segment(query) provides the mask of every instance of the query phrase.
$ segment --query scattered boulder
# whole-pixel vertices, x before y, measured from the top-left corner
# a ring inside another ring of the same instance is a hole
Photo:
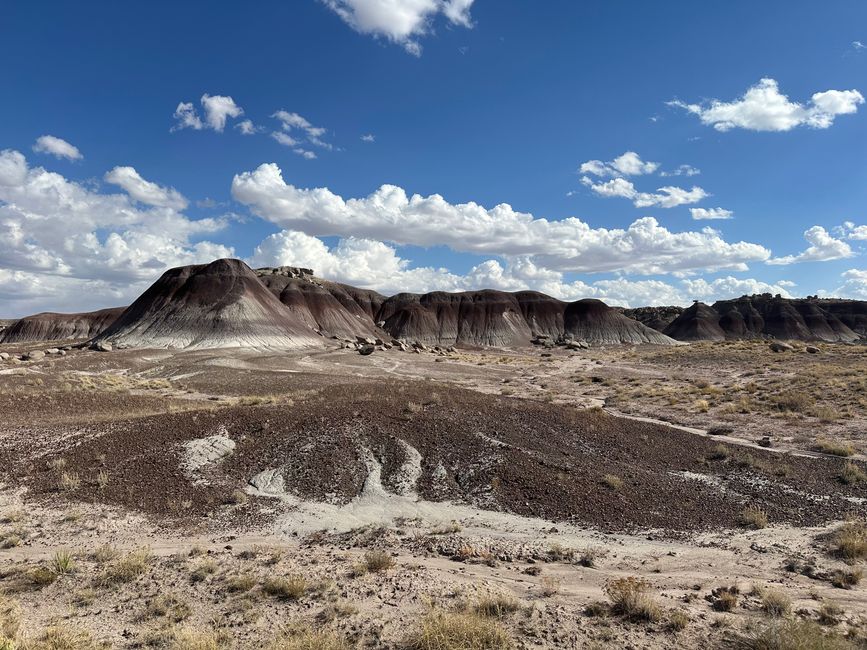
[[[46,350],[45,349],[45,354],[48,355],[59,355],[61,354],[61,350],[57,348],[50,348]]]
[[[375,345],[367,343],[362,343],[358,348],[359,354],[363,356],[371,355],[375,350]]]
[[[793,351],[794,349],[792,345],[782,342],[776,341],[770,342],[769,348],[772,352],[779,353],[790,351]]]
[[[808,345],[805,349],[806,352],[811,354],[815,354],[820,353],[820,349],[816,346]]]
[[[8,353],[4,352],[0,352],[0,361],[5,361],[9,360],[11,355]]]
[[[104,340],[100,340],[93,343],[89,348],[94,351],[104,352],[108,352],[113,350],[113,345],[109,342]]]
[[[39,350],[35,350],[27,353],[23,356],[23,360],[28,361],[35,361],[42,360],[46,356],[44,351]]]
[[[380,339],[376,339],[371,337],[360,336],[356,336],[356,342],[363,345],[369,345],[373,346],[381,343]]]

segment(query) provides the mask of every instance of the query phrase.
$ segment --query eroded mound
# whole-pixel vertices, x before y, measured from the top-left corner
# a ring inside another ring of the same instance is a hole
[[[335,519],[356,507],[359,498],[380,506],[379,511],[407,513],[414,503],[450,502],[552,520],[596,525],[604,529],[659,528],[680,531],[735,526],[746,505],[762,508],[772,521],[811,525],[843,516],[858,498],[867,497],[867,486],[840,484],[836,477],[843,461],[782,456],[764,450],[731,450],[721,459],[716,441],[668,427],[618,418],[602,412],[493,396],[426,382],[376,382],[330,386],[290,404],[227,407],[89,425],[87,438],[65,450],[60,445],[51,456],[64,459],[64,471],[80,477],[80,483],[62,493],[72,499],[113,502],[159,515],[211,516],[241,488],[264,500],[282,498],[294,504],[327,503]],[[30,446],[10,445],[0,456],[10,475],[37,494],[57,499],[58,471],[43,459],[34,466]],[[101,489],[95,479],[99,471],[109,477],[111,489]]]
[[[565,333],[594,344],[617,344],[624,343],[637,344],[648,343],[662,345],[673,345],[677,342],[665,335],[639,322],[629,318],[619,311],[608,306],[600,300],[592,299],[585,299],[568,304],[564,313],[564,327]]]
[[[107,329],[94,340],[133,347],[186,348],[246,347],[257,348],[297,348],[319,344],[318,336],[304,320],[281,303],[259,280],[255,273],[240,260],[223,259],[204,265],[194,265],[169,270],[141,296]]]
[[[114,322],[126,308],[120,307],[90,312],[70,314],[47,312],[25,317],[13,322],[0,333],[0,343],[11,343],[74,339],[89,339],[99,334]]]

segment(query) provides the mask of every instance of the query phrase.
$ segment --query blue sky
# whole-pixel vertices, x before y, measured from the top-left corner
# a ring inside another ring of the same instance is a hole
[[[313,266],[323,276],[384,291],[531,287],[568,299],[591,296],[631,306],[719,299],[764,290],[800,295],[824,293],[867,299],[867,149],[867,47],[867,5],[861,2],[661,2],[462,0],[293,0],[224,8],[207,2],[71,3],[11,0],[0,19],[0,57],[6,62],[0,129],[0,318],[49,309],[78,310],[127,303],[168,267],[234,254],[254,264],[294,263]]]

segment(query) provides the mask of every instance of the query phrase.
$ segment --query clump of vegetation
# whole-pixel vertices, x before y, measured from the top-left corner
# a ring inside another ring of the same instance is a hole
[[[143,548],[129,553],[118,559],[111,561],[98,578],[98,583],[104,586],[114,585],[132,582],[148,571],[152,560],[152,556],[149,549]]]
[[[11,640],[15,638],[18,632],[20,626],[21,608],[19,602],[6,596],[0,595],[0,648],[4,648],[3,644],[5,640]]]
[[[771,403],[779,410],[785,412],[803,413],[811,409],[815,405],[815,400],[803,391],[790,390],[782,392],[771,397]]]
[[[75,568],[75,562],[71,552],[64,550],[60,550],[55,553],[52,559],[51,567],[57,575],[66,575],[74,572]]]
[[[521,607],[520,603],[511,595],[503,594],[488,594],[481,597],[471,610],[480,615],[495,618],[501,618],[508,614],[518,611]]]
[[[367,570],[373,573],[381,573],[391,569],[394,565],[394,559],[390,554],[379,550],[372,550],[365,554],[364,561]]]
[[[649,593],[651,586],[646,580],[634,577],[628,577],[609,581],[605,587],[605,591],[612,603],[612,609],[615,613],[635,621],[644,621],[655,622],[661,619],[662,611],[660,607]]]
[[[859,568],[855,569],[849,570],[835,570],[831,575],[829,579],[832,585],[838,588],[845,589],[850,589],[859,584],[863,576],[863,571]]]
[[[51,568],[43,565],[39,565],[29,570],[26,575],[27,579],[34,587],[41,588],[53,584],[56,580],[58,576]]]
[[[867,523],[860,520],[853,520],[843,524],[830,536],[828,546],[830,553],[846,561],[854,561],[867,558]]]
[[[761,601],[763,611],[769,616],[779,618],[788,615],[791,610],[791,599],[784,591],[769,589],[762,594]]]
[[[608,615],[610,609],[608,604],[600,601],[594,601],[587,604],[584,610],[584,612],[587,616],[600,618]]]
[[[219,650],[226,647],[226,640],[225,635],[211,629],[191,628],[183,628],[175,632],[171,641],[170,646],[171,650]]]
[[[731,612],[737,607],[739,591],[735,585],[728,587],[723,587],[713,590],[712,595],[712,606],[715,611],[726,612]]]
[[[704,399],[699,399],[694,402],[694,407],[697,412],[702,413],[707,413],[710,407],[708,400]]]
[[[207,577],[216,573],[218,567],[216,561],[208,559],[199,563],[190,573],[190,581],[194,583],[204,581]]]
[[[32,642],[28,642],[27,646],[28,650],[91,650],[97,646],[91,634],[86,630],[67,624],[58,624],[45,628]]]
[[[755,506],[749,506],[740,512],[739,519],[741,525],[757,529],[765,528],[768,524],[768,516],[764,510]]]
[[[587,548],[580,551],[578,562],[582,567],[591,568],[596,565],[596,560],[603,555],[603,552],[598,549],[591,548]]]
[[[817,614],[819,622],[822,624],[831,626],[836,625],[841,621],[844,611],[839,605],[829,602],[824,602],[820,607]]]
[[[856,646],[840,635],[825,632],[818,624],[812,621],[795,620],[774,623],[759,629],[748,636],[740,639],[739,647],[748,650],[854,650]]]
[[[602,477],[601,482],[605,485],[610,489],[614,491],[618,491],[622,489],[624,485],[623,479],[611,474],[607,474]]]
[[[58,490],[65,492],[73,491],[79,488],[81,483],[79,475],[74,472],[65,472],[65,471],[60,474],[58,481]]]
[[[843,457],[848,457],[855,454],[855,450],[850,444],[837,441],[833,441],[826,438],[817,438],[814,446],[817,451],[831,455]]]
[[[267,646],[268,650],[349,650],[350,646],[346,640],[334,633],[324,630],[312,630],[307,627],[298,627],[285,631]]]
[[[160,594],[147,603],[144,616],[148,618],[165,618],[175,623],[179,623],[187,618],[191,615],[192,611],[188,603],[173,594]]]
[[[304,596],[308,589],[308,582],[303,576],[297,575],[290,575],[286,577],[274,577],[266,578],[261,587],[265,593],[283,600],[295,601],[300,599]]]
[[[462,528],[460,524],[454,521],[449,523],[439,526],[435,528],[431,531],[431,534],[436,535],[446,535],[461,532]]]
[[[553,542],[549,545],[548,552],[548,556],[551,561],[559,562],[573,559],[575,553],[573,549],[564,546],[558,542]]]
[[[683,609],[677,609],[670,612],[668,619],[668,628],[676,632],[685,629],[688,625],[690,620],[688,615]]]
[[[561,580],[552,576],[544,576],[540,581],[541,592],[544,597],[549,597],[554,595],[559,592],[561,585]]]
[[[728,459],[731,455],[731,451],[729,447],[723,444],[716,444],[706,456],[707,460],[716,461],[720,461]]]
[[[256,585],[256,581],[252,576],[244,574],[246,575],[237,575],[227,578],[225,585],[226,585],[226,590],[233,593],[246,592],[252,589]]]
[[[505,629],[496,621],[470,613],[432,612],[421,621],[416,631],[412,633],[406,646],[412,650],[511,650],[516,646]]]
[[[843,484],[850,485],[856,484],[867,481],[867,474],[856,464],[850,461],[845,463],[838,476],[838,478]]]

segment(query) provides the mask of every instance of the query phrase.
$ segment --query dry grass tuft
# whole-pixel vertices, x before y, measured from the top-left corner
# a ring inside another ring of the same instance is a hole
[[[488,594],[481,597],[473,607],[472,611],[482,616],[497,618],[501,618],[508,614],[518,611],[521,607],[520,603],[513,596],[506,594]]]
[[[365,554],[364,561],[366,568],[373,573],[379,573],[384,572],[392,568],[395,564],[392,556],[384,551],[374,550]]]
[[[303,576],[297,575],[290,575],[286,577],[274,577],[266,578],[262,585],[263,591],[267,594],[282,600],[296,601],[302,598],[307,591],[309,586],[307,581]]]
[[[474,614],[443,612],[433,612],[424,618],[417,629],[410,637],[406,645],[410,650],[510,650],[516,647],[505,629],[497,622]]]
[[[783,622],[774,623],[757,631],[746,637],[740,638],[736,647],[744,650],[855,650],[856,646],[846,639],[838,635],[826,632],[814,621],[791,620]]]
[[[96,643],[90,633],[86,630],[67,624],[58,623],[45,629],[33,640],[26,643],[23,647],[29,650],[95,650],[102,646]]]
[[[849,562],[867,558],[867,522],[856,520],[844,523],[829,537],[828,549],[834,555]]]
[[[98,584],[105,586],[117,585],[132,582],[147,572],[153,559],[149,549],[143,548],[129,553],[110,562],[97,579]]]
[[[669,629],[676,632],[684,629],[688,626],[690,619],[688,613],[680,608],[669,613],[668,624]]]
[[[51,567],[56,574],[60,575],[64,575],[72,573],[75,571],[75,562],[71,552],[64,550],[59,550],[54,555],[51,563]]]
[[[647,621],[654,622],[659,621],[662,615],[662,611],[660,607],[648,592],[651,586],[649,582],[635,577],[628,577],[609,581],[605,586],[605,591],[612,603],[612,609],[615,613],[635,621]]]
[[[601,482],[605,485],[611,490],[618,491],[622,489],[624,485],[623,479],[611,474],[607,474],[602,477]]]
[[[765,528],[768,524],[768,517],[765,511],[759,507],[749,506],[740,513],[739,518],[741,525],[757,529]]]
[[[837,441],[833,441],[825,438],[817,438],[814,447],[817,451],[827,454],[843,457],[848,457],[855,454],[855,450],[850,444]]]
[[[838,477],[838,478],[843,484],[850,485],[861,483],[867,481],[867,474],[858,465],[850,461],[845,463]]]
[[[769,616],[776,618],[787,616],[790,613],[792,604],[791,599],[784,591],[769,589],[763,593],[761,599],[763,611]]]

